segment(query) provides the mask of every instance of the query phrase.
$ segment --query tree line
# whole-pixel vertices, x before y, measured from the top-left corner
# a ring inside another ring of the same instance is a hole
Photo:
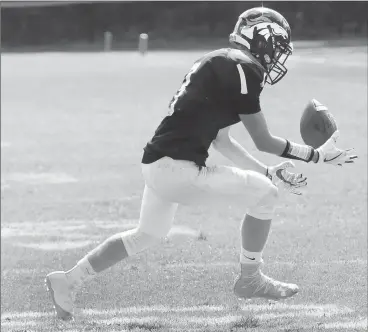
[[[71,45],[84,45],[91,48],[99,48],[103,42],[104,34],[107,30],[113,34],[114,47],[120,49],[136,47],[138,35],[145,32],[149,35],[150,47],[161,48],[190,47],[190,45],[207,44],[213,41],[225,40],[231,32],[240,13],[249,8],[256,6],[261,6],[261,2],[235,2],[229,1],[213,2],[172,1],[166,2],[126,2],[73,3],[61,6],[43,6],[11,7],[1,8],[1,41],[3,50],[20,47],[29,47],[36,48],[51,46],[62,49]],[[340,37],[344,35],[353,36],[367,36],[367,23],[368,3],[351,1],[339,2],[307,2],[301,1],[283,2],[266,2],[262,5],[277,10],[284,15],[291,25],[293,39],[315,39]]]

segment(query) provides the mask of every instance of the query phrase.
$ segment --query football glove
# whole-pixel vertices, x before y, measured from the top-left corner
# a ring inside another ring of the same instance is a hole
[[[290,161],[285,161],[275,166],[268,167],[266,175],[269,177],[273,184],[277,186],[278,188],[289,192],[296,195],[302,195],[302,190],[307,184],[307,179],[303,174],[297,173],[288,172],[287,168],[295,167],[294,163]]]
[[[352,154],[353,149],[349,149],[343,150],[336,147],[336,143],[338,138],[340,134],[338,130],[321,146],[317,149],[319,156],[317,163],[323,163],[330,164],[336,166],[342,166],[347,163],[354,163],[354,160],[358,158],[357,155]]]

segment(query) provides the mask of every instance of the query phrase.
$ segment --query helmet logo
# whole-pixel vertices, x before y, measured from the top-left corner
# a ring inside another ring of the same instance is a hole
[[[245,18],[246,24],[249,27],[251,27],[257,24],[264,23],[272,23],[272,20],[266,16],[264,16],[260,13],[253,16],[254,17],[249,17]]]
[[[264,37],[267,42],[271,36],[271,35],[270,31],[268,27],[270,26],[272,31],[275,36],[279,36],[285,39],[286,40],[288,39],[288,35],[286,31],[281,27],[277,24],[273,23],[259,23],[250,27],[246,26],[241,29],[241,34],[251,39],[253,38],[254,31],[255,27],[258,31],[258,33]]]
[[[267,64],[270,64],[271,63],[271,59],[267,53],[266,55],[265,53],[264,58]]]

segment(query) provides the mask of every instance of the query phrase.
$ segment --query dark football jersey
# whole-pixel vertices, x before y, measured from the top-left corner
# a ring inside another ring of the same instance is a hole
[[[264,74],[262,67],[241,51],[229,48],[224,48],[206,54],[196,62],[186,76],[180,88],[169,103],[170,113],[162,121],[150,142],[146,145],[142,163],[151,163],[165,156],[175,159],[192,161],[203,167],[208,156],[208,150],[212,142],[216,137],[219,130],[239,122],[239,114],[252,114],[260,111],[260,94],[263,88]]]

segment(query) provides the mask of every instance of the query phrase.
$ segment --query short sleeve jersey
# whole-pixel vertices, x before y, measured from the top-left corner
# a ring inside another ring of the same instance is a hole
[[[239,114],[253,114],[260,111],[260,94],[263,88],[264,72],[262,68],[244,53],[235,49],[227,48],[210,52],[195,62],[193,66],[185,77],[181,86],[170,102],[170,113],[162,120],[150,142],[146,145],[142,163],[149,163],[166,156],[176,159],[192,161],[203,167],[208,156],[208,150],[212,142],[216,137],[219,130],[239,122]]]

